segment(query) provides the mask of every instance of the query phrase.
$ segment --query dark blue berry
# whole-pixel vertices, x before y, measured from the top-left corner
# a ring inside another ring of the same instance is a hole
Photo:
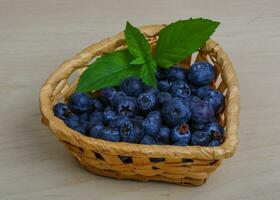
[[[140,144],[151,145],[157,144],[157,143],[153,136],[149,135],[143,135],[145,136],[141,139]]]
[[[220,113],[224,108],[225,103],[223,94],[220,92],[216,90],[211,90],[213,91],[209,91],[208,95],[204,96],[202,99],[209,102],[213,107],[216,113]]]
[[[126,79],[121,83],[120,89],[124,92],[129,96],[137,97],[141,92],[142,94],[143,88],[143,84],[141,80],[136,77],[130,77]]]
[[[120,141],[120,134],[118,130],[113,128],[107,127],[105,128],[101,131],[100,132],[98,135],[99,135],[99,138],[107,141],[118,142]]]
[[[156,95],[153,93],[142,93],[138,96],[137,101],[137,105],[139,110],[147,112],[151,110],[155,107],[156,103]]]
[[[92,99],[91,98],[91,102],[92,108],[90,109],[94,112],[103,111],[104,109],[104,107],[102,103],[99,99],[94,99],[96,98]]]
[[[211,136],[211,137],[220,141],[222,141],[222,140],[224,136],[224,128],[217,122],[211,122],[213,123],[206,124],[203,130],[206,132],[208,132]]]
[[[191,116],[191,113],[188,103],[182,101],[181,99],[174,98],[164,104],[162,109],[162,113],[164,121],[167,125],[172,126],[177,126],[181,124],[186,123],[188,122]]]
[[[221,142],[218,140],[212,140],[209,144],[208,146],[212,147],[219,146],[220,146]]]
[[[191,83],[198,86],[202,86],[210,84],[213,80],[215,76],[215,74],[214,67],[208,62],[204,62],[197,62],[192,65],[191,66],[188,71],[188,78]]]
[[[113,108],[113,107],[108,106],[108,107],[105,108],[103,114],[103,119],[106,124],[110,123],[110,121],[115,120],[117,117],[117,115]]]
[[[182,125],[174,127],[171,132],[171,139],[174,144],[175,145],[180,146],[184,146],[188,145],[191,138],[191,133],[187,124],[182,124]]]
[[[157,135],[156,134],[157,141],[161,144],[169,144],[170,140],[169,142],[170,134],[171,130],[166,126],[161,126]]]
[[[144,119],[144,117],[140,116],[136,116],[132,119],[131,120],[138,125],[142,125],[142,123]]]
[[[148,135],[151,135],[156,136],[160,128],[161,124],[161,115],[159,111],[151,111],[143,121],[142,125],[144,133]]]
[[[120,132],[121,141],[126,142],[133,143],[137,143],[139,141],[140,137],[140,132],[141,131],[137,130],[137,127],[133,125],[133,123],[128,120],[121,125],[119,130]]]
[[[93,137],[98,139],[99,137],[100,132],[103,131],[104,127],[103,125],[95,125],[90,128],[90,132],[89,133],[90,137]]]
[[[111,105],[114,105],[115,106],[119,103],[120,99],[125,98],[123,97],[127,97],[127,96],[124,92],[120,91],[117,91],[112,98]]]
[[[163,105],[167,102],[171,100],[172,98],[171,94],[167,92],[162,92],[158,93],[157,97],[157,101],[158,105],[162,106]]]
[[[195,94],[193,95],[199,96],[197,97],[202,98],[208,95],[209,92],[213,90],[210,86],[202,86],[204,87],[200,87],[196,88]]]
[[[91,127],[95,125],[98,125],[103,124],[104,120],[103,122],[104,118],[103,120],[103,113],[99,112],[96,112],[92,113],[89,117],[89,126]]]
[[[117,109],[118,114],[123,115],[128,117],[132,117],[136,115],[137,113],[137,103],[135,98],[131,97],[123,97],[125,98],[120,98],[117,104],[117,106],[116,111]]]
[[[192,132],[199,131],[203,131],[205,128],[206,124],[202,124],[193,122],[191,122],[189,126],[191,131]]]
[[[72,115],[70,116],[66,119],[64,121],[65,124],[72,129],[79,132],[83,134],[85,134],[88,126],[89,125],[81,122],[79,117],[76,115]]]
[[[119,116],[114,120],[111,121],[109,125],[109,127],[114,128],[120,128],[122,125],[123,124],[128,120],[128,117],[126,116],[121,116],[123,115]]]
[[[205,101],[199,101],[195,102],[191,102],[190,104],[191,114],[191,118],[193,122],[200,123],[210,123],[210,122],[214,121],[215,117],[215,113],[213,108],[211,104],[209,102]]]
[[[150,86],[145,86],[144,92],[142,93],[150,93],[156,95],[159,93],[159,89],[158,88],[154,88]]]
[[[191,104],[191,102],[197,102],[202,100],[199,98],[199,97],[191,95],[192,96],[189,96],[188,100]]]
[[[172,82],[168,80],[162,80],[158,82],[158,87],[161,92],[168,92],[172,84]]]
[[[179,66],[176,66],[176,65],[168,69],[166,73],[168,80],[172,81],[183,80],[181,81],[186,81],[186,70]]]
[[[100,96],[102,100],[108,104],[112,102],[113,100],[113,98],[117,92],[115,88],[109,87],[105,88],[100,91]]]
[[[91,97],[87,94],[85,93],[77,92],[75,93],[74,93],[69,97],[68,104],[70,108],[77,112],[84,112],[90,110],[92,107],[92,101]]]
[[[208,145],[210,141],[210,137],[209,133],[208,133],[204,131],[195,131],[197,132],[193,132],[191,138],[192,145],[204,146],[208,146]]]
[[[72,116],[72,113],[68,107],[68,106],[63,103],[58,103],[54,106],[53,110],[55,115],[56,116],[61,119],[63,120],[67,119],[71,114]]]
[[[157,70],[156,77],[158,81],[165,79],[166,79],[166,70],[163,68],[158,68]]]
[[[183,81],[179,80],[180,81],[174,81],[171,86],[170,89],[170,94],[173,96],[171,97],[178,98],[187,99],[190,95],[190,89],[187,83]]]

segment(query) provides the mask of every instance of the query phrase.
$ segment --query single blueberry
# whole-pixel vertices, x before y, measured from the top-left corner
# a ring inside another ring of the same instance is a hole
[[[158,67],[156,75],[156,77],[158,81],[162,80],[166,78],[166,70],[164,68],[160,67]]]
[[[99,136],[99,138],[107,141],[118,142],[120,141],[120,134],[118,130],[113,128],[107,127],[106,127],[98,134]]]
[[[159,89],[158,88],[154,88],[150,86],[145,85],[144,90],[143,94],[144,93],[150,93],[156,95],[159,93]]]
[[[112,87],[108,87],[106,88],[105,88],[101,90],[100,91],[100,96],[102,100],[108,104],[112,102],[113,100],[114,95],[117,93],[116,89]]]
[[[186,70],[179,66],[176,65],[168,69],[166,73],[167,75],[168,80],[172,81],[183,80],[181,81],[186,81]]]
[[[188,80],[193,84],[198,86],[202,86],[210,84],[213,80],[215,76],[215,74],[214,67],[208,62],[202,61],[204,62],[197,62],[192,65],[191,66],[188,71]]]
[[[220,146],[221,142],[219,140],[215,140],[215,139],[211,141],[208,146],[215,147],[216,146]]]
[[[117,117],[117,115],[113,108],[113,107],[108,106],[108,107],[105,108],[103,114],[103,118],[105,123],[108,124],[111,122],[109,121],[115,120]]]
[[[167,102],[172,99],[172,97],[170,93],[166,92],[160,92],[159,94],[158,92],[157,98],[157,102],[159,106],[161,106],[165,104]]]
[[[204,87],[200,87],[196,88],[195,94],[193,95],[199,96],[197,97],[202,98],[208,95],[209,92],[213,90],[210,86],[202,86]]]
[[[96,112],[92,113],[89,117],[89,124],[90,128],[91,126],[103,124],[104,121],[102,120],[104,120],[103,115],[103,113],[99,112]]]
[[[162,125],[164,126],[161,126],[157,135],[156,134],[157,141],[161,144],[169,144],[170,140],[169,142],[170,134],[171,130],[166,126]]]
[[[104,109],[104,105],[102,103],[99,99],[94,98],[92,99],[91,100],[91,106],[92,104],[91,110],[94,112],[103,111]]]
[[[141,92],[142,94],[143,88],[143,84],[141,80],[136,77],[130,77],[126,79],[122,82],[120,87],[121,91],[125,92],[128,96],[130,96],[137,97]]]
[[[192,96],[189,96],[188,100],[190,103],[195,102],[201,101],[201,99],[199,97],[191,95]]]
[[[53,110],[55,115],[56,116],[61,119],[63,120],[67,119],[70,115],[74,115],[73,114],[70,110],[66,104],[62,103],[58,103],[54,106]]]
[[[225,133],[224,130],[224,128],[217,122],[211,122],[213,123],[206,124],[203,130],[206,132],[208,132],[211,136],[211,137],[220,141],[222,141]]]
[[[137,105],[139,110],[147,112],[151,110],[155,107],[156,103],[156,95],[153,93],[142,93],[138,96],[137,101]]]
[[[68,102],[68,106],[72,109],[77,112],[84,112],[90,110],[92,107],[92,101],[91,97],[87,94],[86,93],[76,92],[77,93],[73,93],[69,98]]]
[[[221,113],[224,108],[225,102],[224,97],[222,93],[216,90],[213,90],[209,91],[208,95],[203,97],[202,99],[209,102],[213,107],[216,113]]]
[[[170,93],[172,97],[177,98],[187,99],[190,95],[190,89],[187,83],[183,81],[180,80],[178,81],[173,82],[170,88]]]
[[[123,124],[128,120],[128,117],[127,116],[123,116],[121,115],[119,116],[114,120],[111,121],[109,125],[109,127],[114,128],[120,128],[122,125]]]
[[[201,124],[209,123],[215,120],[215,114],[214,110],[212,106],[209,102],[205,101],[199,101],[195,102],[190,102],[191,118],[192,121],[198,123],[203,123]]]
[[[136,98],[130,97],[122,97],[124,98],[120,98],[118,102],[116,108],[117,106],[116,111],[117,109],[118,114],[123,115],[128,117],[132,117],[136,115],[137,113],[137,105]]]
[[[204,131],[195,131],[197,132],[193,132],[191,137],[191,141],[192,145],[207,146],[208,146],[208,145],[210,141],[210,137],[209,133],[208,133]]]
[[[203,131],[205,128],[206,124],[202,124],[193,122],[191,122],[189,126],[191,131],[192,132],[199,131]]]
[[[103,131],[104,127],[103,125],[95,125],[90,128],[90,132],[89,133],[90,137],[93,137],[98,139],[99,137],[100,132]]]
[[[80,118],[76,115],[72,115],[70,116],[66,119],[64,121],[65,124],[72,129],[83,134],[85,134],[88,126],[88,124],[81,123]]]
[[[119,103],[120,99],[125,98],[123,97],[127,97],[127,96],[124,92],[120,91],[117,91],[112,98],[111,105],[115,106]]]
[[[175,145],[180,146],[184,146],[188,145],[191,138],[191,133],[187,124],[182,124],[179,126],[177,126],[172,129],[171,134],[171,139],[174,144]]]
[[[149,135],[143,135],[145,136],[141,139],[140,144],[151,145],[153,145],[157,143],[153,136]]]
[[[138,125],[142,125],[142,123],[144,119],[145,118],[139,115],[137,116],[136,116],[132,119],[131,120]]]
[[[160,128],[161,124],[161,115],[159,111],[153,111],[149,113],[143,121],[142,125],[144,133],[148,135],[151,135],[156,136]]]
[[[168,80],[162,80],[158,82],[158,87],[161,92],[168,92],[172,84],[172,82]]]
[[[121,125],[119,130],[120,132],[121,141],[126,142],[132,143],[136,143],[139,142],[140,136],[139,137],[140,131],[136,129],[136,128],[133,124],[133,123],[128,120],[126,121]]]
[[[186,123],[188,122],[191,116],[191,112],[189,106],[187,102],[183,102],[182,100],[177,98],[174,98],[164,104],[162,108],[162,113],[164,121],[167,125],[172,126],[177,126],[181,124]]]

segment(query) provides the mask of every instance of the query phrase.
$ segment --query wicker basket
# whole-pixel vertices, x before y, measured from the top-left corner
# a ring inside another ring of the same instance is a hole
[[[54,116],[53,109],[54,104],[59,101],[64,100],[75,91],[79,76],[73,79],[74,74],[83,72],[89,63],[96,57],[101,55],[105,52],[126,48],[123,31],[115,36],[107,38],[97,43],[90,46],[72,58],[64,62],[48,79],[43,86],[40,92],[40,107],[42,115],[42,121],[58,138],[70,151],[79,162],[83,166],[89,171],[99,175],[121,179],[131,179],[143,181],[147,181],[151,180],[169,182],[190,186],[195,186],[203,184],[211,173],[220,165],[222,160],[233,156],[238,143],[239,113],[239,86],[237,77],[230,60],[219,44],[212,40],[208,40],[204,47],[190,57],[185,59],[180,65],[187,67],[195,61],[207,60],[215,65],[216,73],[216,77],[213,85],[226,95],[226,107],[224,112],[219,116],[219,120],[226,130],[226,136],[222,145],[218,147],[209,147],[191,146],[183,147],[167,145],[148,145],[134,144],[119,142],[114,143],[84,136],[69,128],[58,118]],[[148,39],[152,47],[155,46],[159,32],[165,25],[152,25],[140,27],[140,29]],[[122,162],[121,156],[129,157],[128,162]]]

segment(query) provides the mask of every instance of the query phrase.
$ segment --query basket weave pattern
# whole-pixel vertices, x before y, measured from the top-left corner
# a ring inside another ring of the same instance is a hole
[[[193,62],[198,61],[207,60],[215,65],[216,75],[215,80],[212,85],[222,92],[223,92],[226,98],[226,107],[223,113],[219,117],[220,123],[225,127],[226,133],[225,139],[222,145],[218,147],[207,147],[191,146],[183,147],[167,145],[148,145],[134,144],[119,142],[115,143],[96,139],[84,136],[69,128],[58,118],[54,116],[53,107],[58,101],[67,101],[67,99],[74,91],[78,81],[78,77],[71,81],[73,74],[82,73],[90,62],[96,57],[108,52],[120,49],[126,48],[123,31],[115,36],[107,38],[97,43],[90,46],[72,58],[64,62],[48,79],[43,86],[40,93],[40,107],[42,115],[42,121],[58,138],[70,151],[79,162],[83,166],[88,170],[99,175],[123,179],[131,179],[145,181],[153,180],[158,181],[171,182],[183,185],[194,186],[203,184],[211,173],[220,166],[222,160],[233,156],[238,143],[239,113],[239,86],[237,78],[231,62],[228,57],[219,44],[210,39],[198,52],[180,63],[184,67],[189,67]],[[155,46],[159,32],[165,25],[152,25],[140,27],[140,29],[145,35],[153,47]],[[129,156],[129,162],[123,163],[120,156]],[[155,162],[153,158],[161,158],[161,162]]]

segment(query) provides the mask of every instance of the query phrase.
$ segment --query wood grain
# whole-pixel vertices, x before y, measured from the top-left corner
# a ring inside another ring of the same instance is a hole
[[[141,1],[118,0],[106,1],[75,0],[46,1],[24,0],[0,0],[0,128],[0,200],[74,199],[146,199],[224,199],[259,200],[268,199],[273,200],[279,199],[280,191],[280,134],[280,103],[279,80],[280,70],[280,4],[278,0],[266,2],[260,0],[244,1],[205,0]],[[116,180],[93,175],[83,170],[49,131],[41,125],[38,104],[38,92],[45,79],[63,61],[90,44],[118,32],[124,28],[125,21],[130,20],[134,25],[164,23],[192,16],[202,16],[218,20],[222,23],[214,37],[230,55],[239,77],[241,89],[241,120],[240,137],[241,143],[234,158],[225,161],[220,169],[212,175],[203,187],[187,188],[169,184],[151,182],[147,183]]]

